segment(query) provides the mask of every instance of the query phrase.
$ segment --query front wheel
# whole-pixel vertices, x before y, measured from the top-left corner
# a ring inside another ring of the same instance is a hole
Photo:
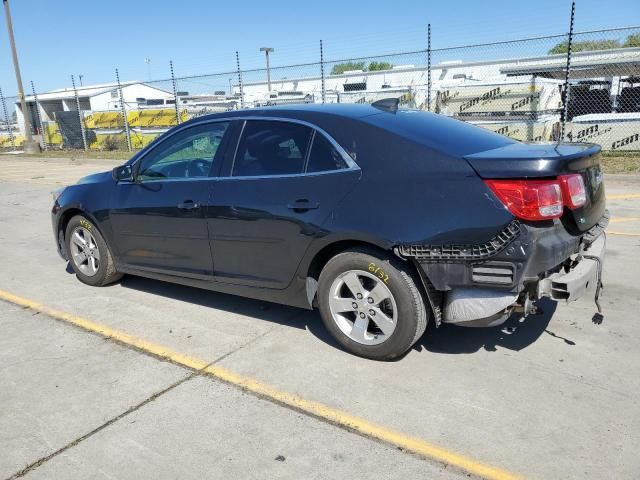
[[[358,249],[344,252],[331,259],[320,274],[318,293],[318,304],[324,324],[340,344],[349,351],[363,357],[380,360],[389,360],[406,353],[424,332],[427,324],[428,312],[412,271],[400,260],[369,249]]]
[[[116,271],[112,256],[106,242],[97,228],[90,220],[81,215],[75,215],[67,224],[65,236],[67,253],[70,263],[78,279],[86,284],[94,286],[103,286],[117,281],[122,275]]]

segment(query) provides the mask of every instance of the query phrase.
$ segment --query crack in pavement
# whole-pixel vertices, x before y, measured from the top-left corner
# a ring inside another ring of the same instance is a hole
[[[138,410],[145,405],[151,402],[182,384],[199,375],[199,372],[193,372],[187,376],[173,383],[167,387],[153,394],[141,402],[135,405],[92,430],[70,442],[57,450],[47,455],[28,465],[8,478],[6,480],[12,480],[20,478],[44,464],[48,461],[101,431],[121,419]]]
[[[31,463],[9,477],[5,480],[14,480],[22,477],[41,466],[52,459],[77,445],[120,420],[137,411],[141,408],[150,403],[179,386],[199,376],[206,376],[206,369],[236,353],[263,338],[282,325],[276,325],[271,328],[240,345],[209,363],[201,368],[194,371],[183,378],[154,393],[142,401],[81,436],[72,441],[55,451]],[[114,343],[147,356],[153,356],[163,361],[168,361],[184,369],[188,369],[188,367],[171,361],[164,357],[152,354],[129,345],[112,338],[107,338],[106,340]],[[46,316],[68,326],[74,326],[59,320],[46,314]],[[79,327],[75,327],[80,329],[84,332],[93,333]],[[290,320],[296,315],[293,314],[285,320]],[[3,301],[1,303],[7,303]]]

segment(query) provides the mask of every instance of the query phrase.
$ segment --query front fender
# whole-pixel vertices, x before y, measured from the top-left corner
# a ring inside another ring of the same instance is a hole
[[[52,224],[56,240],[60,246],[60,234],[64,235],[64,227],[69,219],[74,215],[80,213],[85,216],[94,224],[109,246],[113,254],[118,255],[113,250],[114,245],[112,232],[109,220],[109,205],[112,185],[101,183],[75,184],[66,188],[57,200],[52,211]],[[66,259],[64,250],[60,254]]]

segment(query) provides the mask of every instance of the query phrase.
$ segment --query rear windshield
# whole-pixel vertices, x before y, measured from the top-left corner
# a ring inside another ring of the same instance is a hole
[[[365,117],[363,121],[382,128],[443,153],[454,156],[461,156],[506,146],[518,142],[510,138],[470,124],[465,122],[447,117],[417,110],[398,110],[396,114],[388,113],[382,113]]]

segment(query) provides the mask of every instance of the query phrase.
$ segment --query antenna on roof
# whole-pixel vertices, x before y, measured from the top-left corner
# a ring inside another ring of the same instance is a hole
[[[388,112],[395,113],[397,112],[399,104],[399,98],[386,98],[373,102],[371,105],[374,107]]]

